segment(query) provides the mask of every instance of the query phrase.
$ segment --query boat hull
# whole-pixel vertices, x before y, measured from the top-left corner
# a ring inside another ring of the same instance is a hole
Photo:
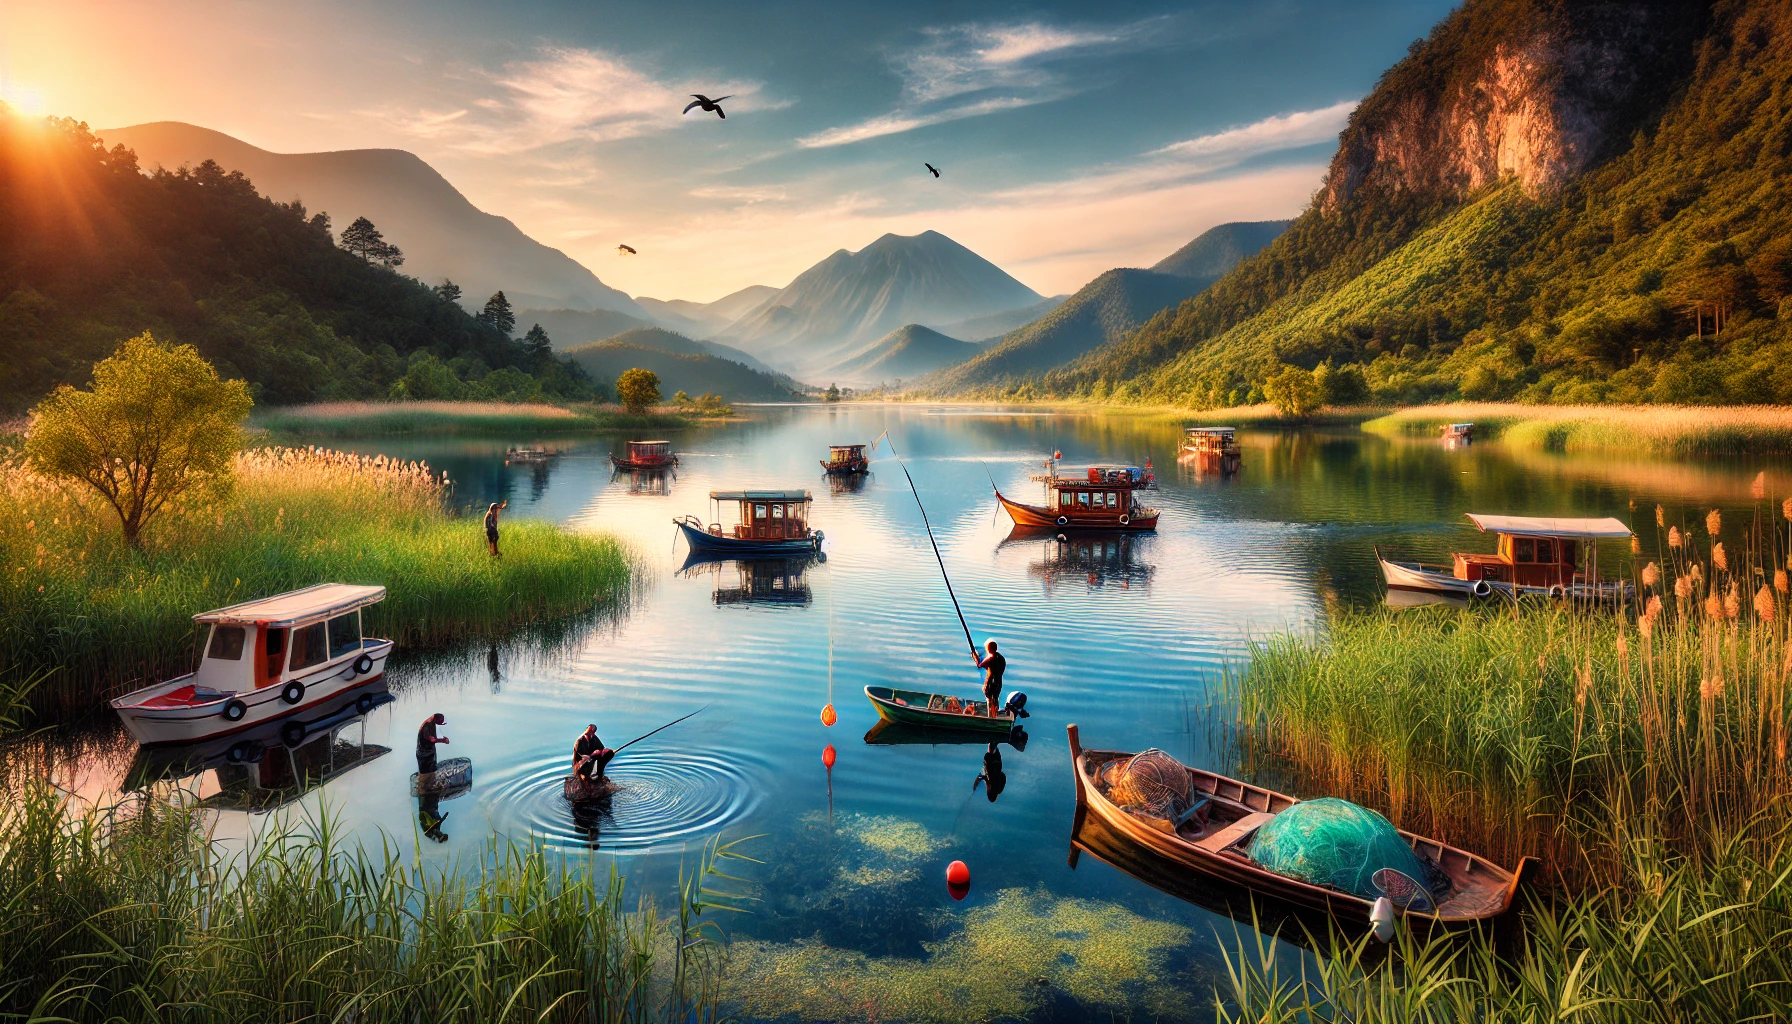
[[[665,459],[645,460],[634,460],[619,458],[613,454],[608,457],[614,469],[621,470],[645,471],[666,470],[674,468],[679,464],[676,455]]]
[[[811,531],[809,538],[793,539],[754,539],[717,536],[683,521],[675,520],[693,553],[733,556],[746,555],[797,555],[821,551],[823,536],[820,531]]]
[[[1169,821],[1139,817],[1120,808],[1103,793],[1090,774],[1102,764],[1132,755],[1114,751],[1084,751],[1075,724],[1067,727],[1076,791],[1078,827],[1091,816],[1172,870],[1201,875],[1269,896],[1291,905],[1318,912],[1354,926],[1368,927],[1374,903],[1353,894],[1306,883],[1266,870],[1247,857],[1230,851],[1209,852],[1171,830]],[[1518,893],[1539,868],[1535,858],[1525,857],[1516,871],[1508,871],[1465,851],[1401,831],[1418,853],[1423,847],[1437,865],[1449,861],[1453,882],[1463,875],[1479,876],[1482,882],[1473,899],[1446,899],[1438,912],[1395,910],[1408,926],[1423,932],[1435,927],[1456,928],[1507,917],[1518,909]],[[1195,791],[1261,812],[1278,813],[1300,802],[1295,798],[1205,772],[1193,772],[1198,781]]]
[[[1012,732],[1018,721],[1016,715],[999,713],[993,716],[928,709],[924,700],[937,695],[926,692],[867,686],[865,694],[883,720],[898,724],[1004,736]],[[896,698],[910,702],[906,704],[897,703]],[[923,700],[918,707],[915,702],[916,698]]]
[[[1420,564],[1390,561],[1377,550],[1377,557],[1387,586],[1390,591],[1439,596],[1462,600],[1495,596],[1545,598],[1565,598],[1570,600],[1605,602],[1634,599],[1634,586],[1627,581],[1557,587],[1521,586],[1506,582],[1487,580],[1470,581]]]
[[[1124,517],[1083,513],[1058,513],[1048,509],[1013,501],[996,491],[998,501],[1016,526],[1063,530],[1098,530],[1135,532],[1155,530],[1159,516],[1155,511],[1136,517]]]
[[[282,685],[218,695],[215,699],[176,703],[150,703],[174,693],[193,678],[191,673],[117,698],[110,703],[139,746],[192,743],[244,732],[266,724],[357,702],[370,688],[383,681],[385,664],[394,644],[387,640],[366,641],[358,655],[340,658],[282,680]],[[285,700],[286,684],[297,681],[304,687],[297,702]],[[238,718],[229,717],[227,706],[239,702],[243,711]],[[367,663],[362,670],[356,666],[364,657]]]

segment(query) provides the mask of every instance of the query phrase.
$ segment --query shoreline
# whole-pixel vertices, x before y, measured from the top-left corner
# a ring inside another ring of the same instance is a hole
[[[725,419],[678,412],[664,405],[639,416],[617,406],[566,406],[537,403],[511,405],[502,403],[433,401],[405,403],[341,402],[271,408],[252,415],[249,427],[272,437],[301,437],[322,438],[420,434],[467,436],[498,436],[525,433],[540,436],[592,434],[630,430],[679,430]]]

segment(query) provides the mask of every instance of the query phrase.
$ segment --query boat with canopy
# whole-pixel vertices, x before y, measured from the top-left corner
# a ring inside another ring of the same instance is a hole
[[[1155,530],[1160,511],[1139,504],[1135,496],[1136,491],[1155,487],[1155,478],[1149,467],[1098,465],[1067,473],[1060,472],[1055,459],[1048,463],[1048,473],[1035,478],[1045,484],[1048,504],[1036,506],[1014,501],[995,489],[996,498],[1016,526],[1076,530],[1144,531]]]
[[[1237,472],[1241,468],[1242,450],[1236,439],[1236,427],[1217,427],[1195,426],[1186,428],[1181,450],[1181,456],[1201,469],[1215,471],[1225,474]]]
[[[362,636],[361,610],[385,599],[385,587],[327,583],[194,615],[201,627],[196,671],[118,697],[109,702],[139,744],[188,743],[248,730],[269,721],[326,706],[374,704],[370,686],[382,679],[393,642]]]
[[[1632,531],[1617,518],[1564,518],[1505,516],[1470,513],[1466,515],[1481,531],[1496,534],[1498,541],[1495,553],[1454,552],[1451,566],[1387,559],[1377,547],[1376,554],[1389,590],[1455,598],[1485,598],[1498,594],[1510,597],[1552,597],[1604,601],[1633,597],[1634,589],[1629,581],[1601,581],[1597,574],[1596,541],[1630,538]]]
[[[1369,925],[1377,898],[1388,897],[1396,914],[1416,929],[1449,928],[1497,919],[1517,911],[1520,891],[1541,866],[1535,858],[1526,857],[1511,871],[1469,852],[1429,838],[1398,830],[1375,812],[1331,797],[1308,801],[1181,764],[1162,751],[1084,750],[1075,724],[1067,729],[1076,791],[1076,829],[1088,816],[1098,819],[1174,871],[1223,881],[1355,924]]]
[[[824,534],[807,526],[812,495],[808,490],[768,490],[710,491],[715,519],[707,525],[689,514],[674,520],[693,551],[712,554],[797,554],[820,551]],[[720,508],[724,505],[738,506],[738,522],[726,528],[720,523]]]
[[[820,462],[824,472],[830,475],[841,475],[862,474],[868,472],[869,466],[865,445],[829,445],[830,455],[828,460]]]
[[[614,468],[618,470],[663,470],[675,467],[678,463],[678,458],[671,450],[671,442],[664,440],[632,440],[627,443],[627,455],[621,458],[612,453],[609,457]]]

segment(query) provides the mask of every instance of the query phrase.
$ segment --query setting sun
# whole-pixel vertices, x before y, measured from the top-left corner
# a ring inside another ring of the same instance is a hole
[[[41,89],[13,81],[0,81],[0,101],[12,107],[18,112],[31,117],[42,117],[49,113],[48,103]]]

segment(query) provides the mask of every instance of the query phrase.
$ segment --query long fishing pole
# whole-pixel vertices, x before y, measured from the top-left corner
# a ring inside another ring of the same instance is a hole
[[[903,460],[895,451],[891,442],[891,450],[909,483],[923,519],[924,526],[942,572],[942,576],[961,625],[971,653],[976,657],[976,646],[957,600],[935,538],[931,531],[930,523],[916,487]]]
[[[710,705],[706,705],[686,715],[665,724],[624,744],[620,747],[615,748],[615,753],[619,755],[622,750],[663,730],[679,723],[705,710]]]

